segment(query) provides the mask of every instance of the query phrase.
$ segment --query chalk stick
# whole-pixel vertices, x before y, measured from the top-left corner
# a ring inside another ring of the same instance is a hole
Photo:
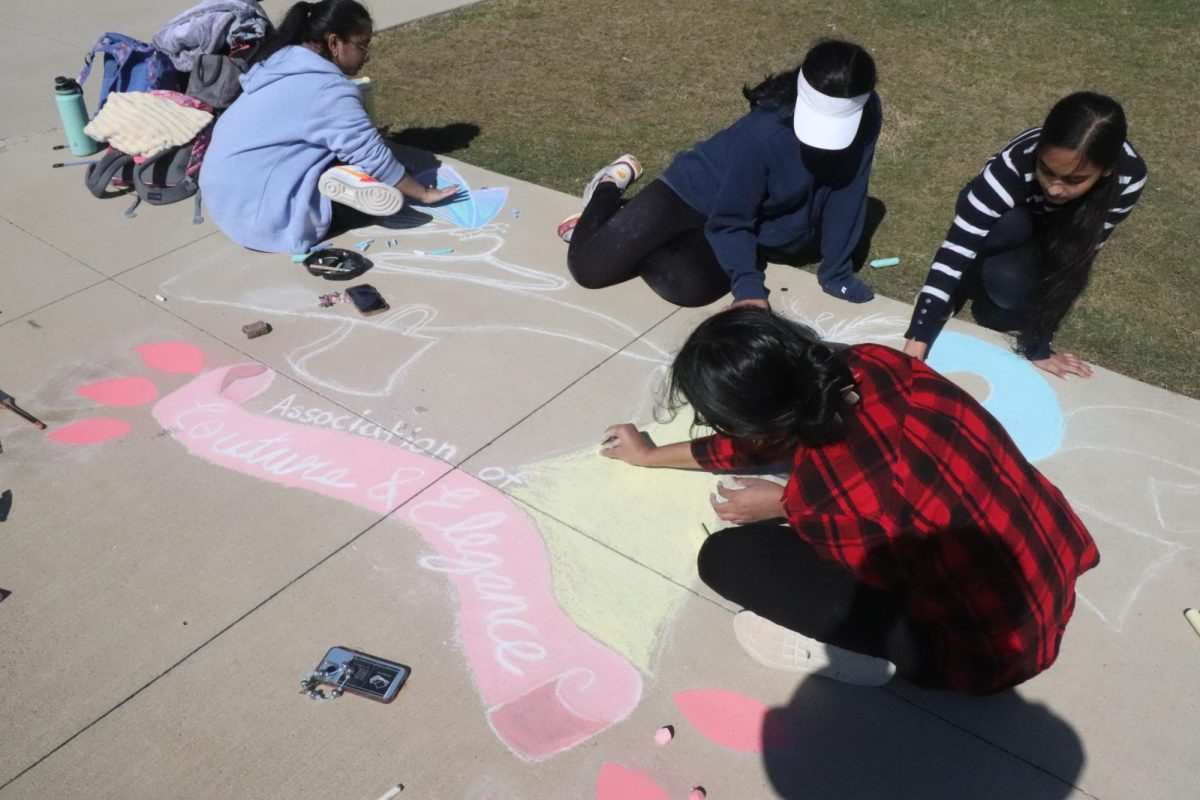
[[[674,733],[673,726],[667,725],[657,730],[654,736],[655,742],[660,746],[668,743],[673,739]]]
[[[703,787],[697,786],[689,793],[689,800],[705,800],[707,794],[706,791]]]
[[[874,268],[880,268],[899,265],[902,260],[898,257],[890,257],[886,258],[881,258],[870,261],[870,266]]]
[[[1200,610],[1193,608],[1185,609],[1184,616],[1199,636],[1200,634]]]
[[[399,795],[404,789],[403,784],[397,784],[378,798],[378,800],[391,800]]]
[[[428,254],[432,256],[436,256],[452,254],[455,250],[452,248],[443,248],[431,251]]]
[[[311,253],[299,253],[291,255],[291,259],[292,263],[303,263],[308,257]]]

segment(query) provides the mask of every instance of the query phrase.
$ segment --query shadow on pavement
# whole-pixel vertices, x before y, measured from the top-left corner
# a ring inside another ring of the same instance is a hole
[[[800,684],[788,707],[771,709],[764,722],[764,734],[786,730],[789,744],[764,751],[764,765],[771,784],[780,798],[836,798],[847,800],[921,798],[1021,798],[1025,800],[1061,800],[1071,795],[1085,760],[1082,742],[1070,726],[1042,705],[1027,702],[1015,690],[989,697],[953,696],[952,703],[963,705],[961,717],[984,720],[1017,736],[1023,753],[1037,753],[1037,764],[931,713],[913,714],[921,707],[891,689],[873,689],[846,685],[825,678],[809,677]],[[882,702],[881,691],[892,695],[897,702]]]

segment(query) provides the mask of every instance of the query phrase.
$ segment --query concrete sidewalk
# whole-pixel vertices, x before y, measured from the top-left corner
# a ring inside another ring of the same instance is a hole
[[[706,475],[637,470],[596,457],[596,439],[609,422],[648,424],[661,442],[686,435],[686,419],[660,430],[652,422],[655,394],[671,353],[708,310],[669,307],[638,282],[594,292],[572,284],[554,228],[579,200],[446,159],[472,196],[416,228],[354,231],[339,246],[371,238],[369,281],[390,301],[390,312],[369,318],[317,299],[346,286],[316,279],[285,257],[247,252],[207,224],[192,225],[190,204],[125,211],[127,201],[92,199],[77,169],[50,170],[59,141],[51,77],[76,70],[83,52],[106,29],[149,38],[165,18],[190,4],[108,0],[84,10],[56,0],[11,10],[0,23],[4,91],[24,113],[0,119],[0,245],[7,254],[0,275],[0,389],[49,425],[43,432],[0,409],[0,589],[0,673],[8,676],[9,698],[0,710],[0,798],[375,798],[402,782],[402,798],[683,798],[698,784],[714,799],[764,797],[1172,798],[1194,796],[1194,755],[1200,747],[1200,644],[1181,611],[1200,602],[1200,404],[1100,369],[1091,382],[1048,379],[1010,352],[1001,338],[956,320],[939,342],[933,363],[982,398],[1085,519],[1101,547],[1102,565],[1084,577],[1058,665],[999,698],[966,698],[895,684],[872,690],[763,670],[732,639],[731,608],[696,579],[693,555],[713,518]],[[883,298],[855,307],[822,295],[809,274],[776,265],[767,271],[775,307],[839,341],[900,342],[909,307]],[[318,704],[298,694],[298,681],[338,644],[409,664],[412,678],[389,706],[353,696]],[[374,0],[372,11],[383,26],[455,5]],[[248,341],[240,328],[262,319],[273,333]],[[669,723],[675,740],[656,746],[653,733]]]

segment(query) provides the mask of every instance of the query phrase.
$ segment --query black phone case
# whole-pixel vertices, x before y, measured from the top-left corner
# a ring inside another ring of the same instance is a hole
[[[363,284],[348,288],[346,294],[361,314],[369,315],[388,310],[389,306],[380,293],[371,284]]]

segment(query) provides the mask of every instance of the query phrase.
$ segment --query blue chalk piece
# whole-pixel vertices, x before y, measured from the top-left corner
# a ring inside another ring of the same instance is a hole
[[[305,261],[310,254],[311,253],[298,253],[292,255],[291,258],[292,263],[301,263]]]
[[[436,256],[452,254],[455,250],[452,248],[444,248],[436,250],[430,251],[428,254],[432,256]]]
[[[367,239],[356,243],[354,246],[361,251],[364,252],[370,247],[373,242],[373,239]]]
[[[874,268],[880,268],[899,265],[902,260],[898,257],[891,257],[887,258],[881,258],[870,261],[870,266]]]

